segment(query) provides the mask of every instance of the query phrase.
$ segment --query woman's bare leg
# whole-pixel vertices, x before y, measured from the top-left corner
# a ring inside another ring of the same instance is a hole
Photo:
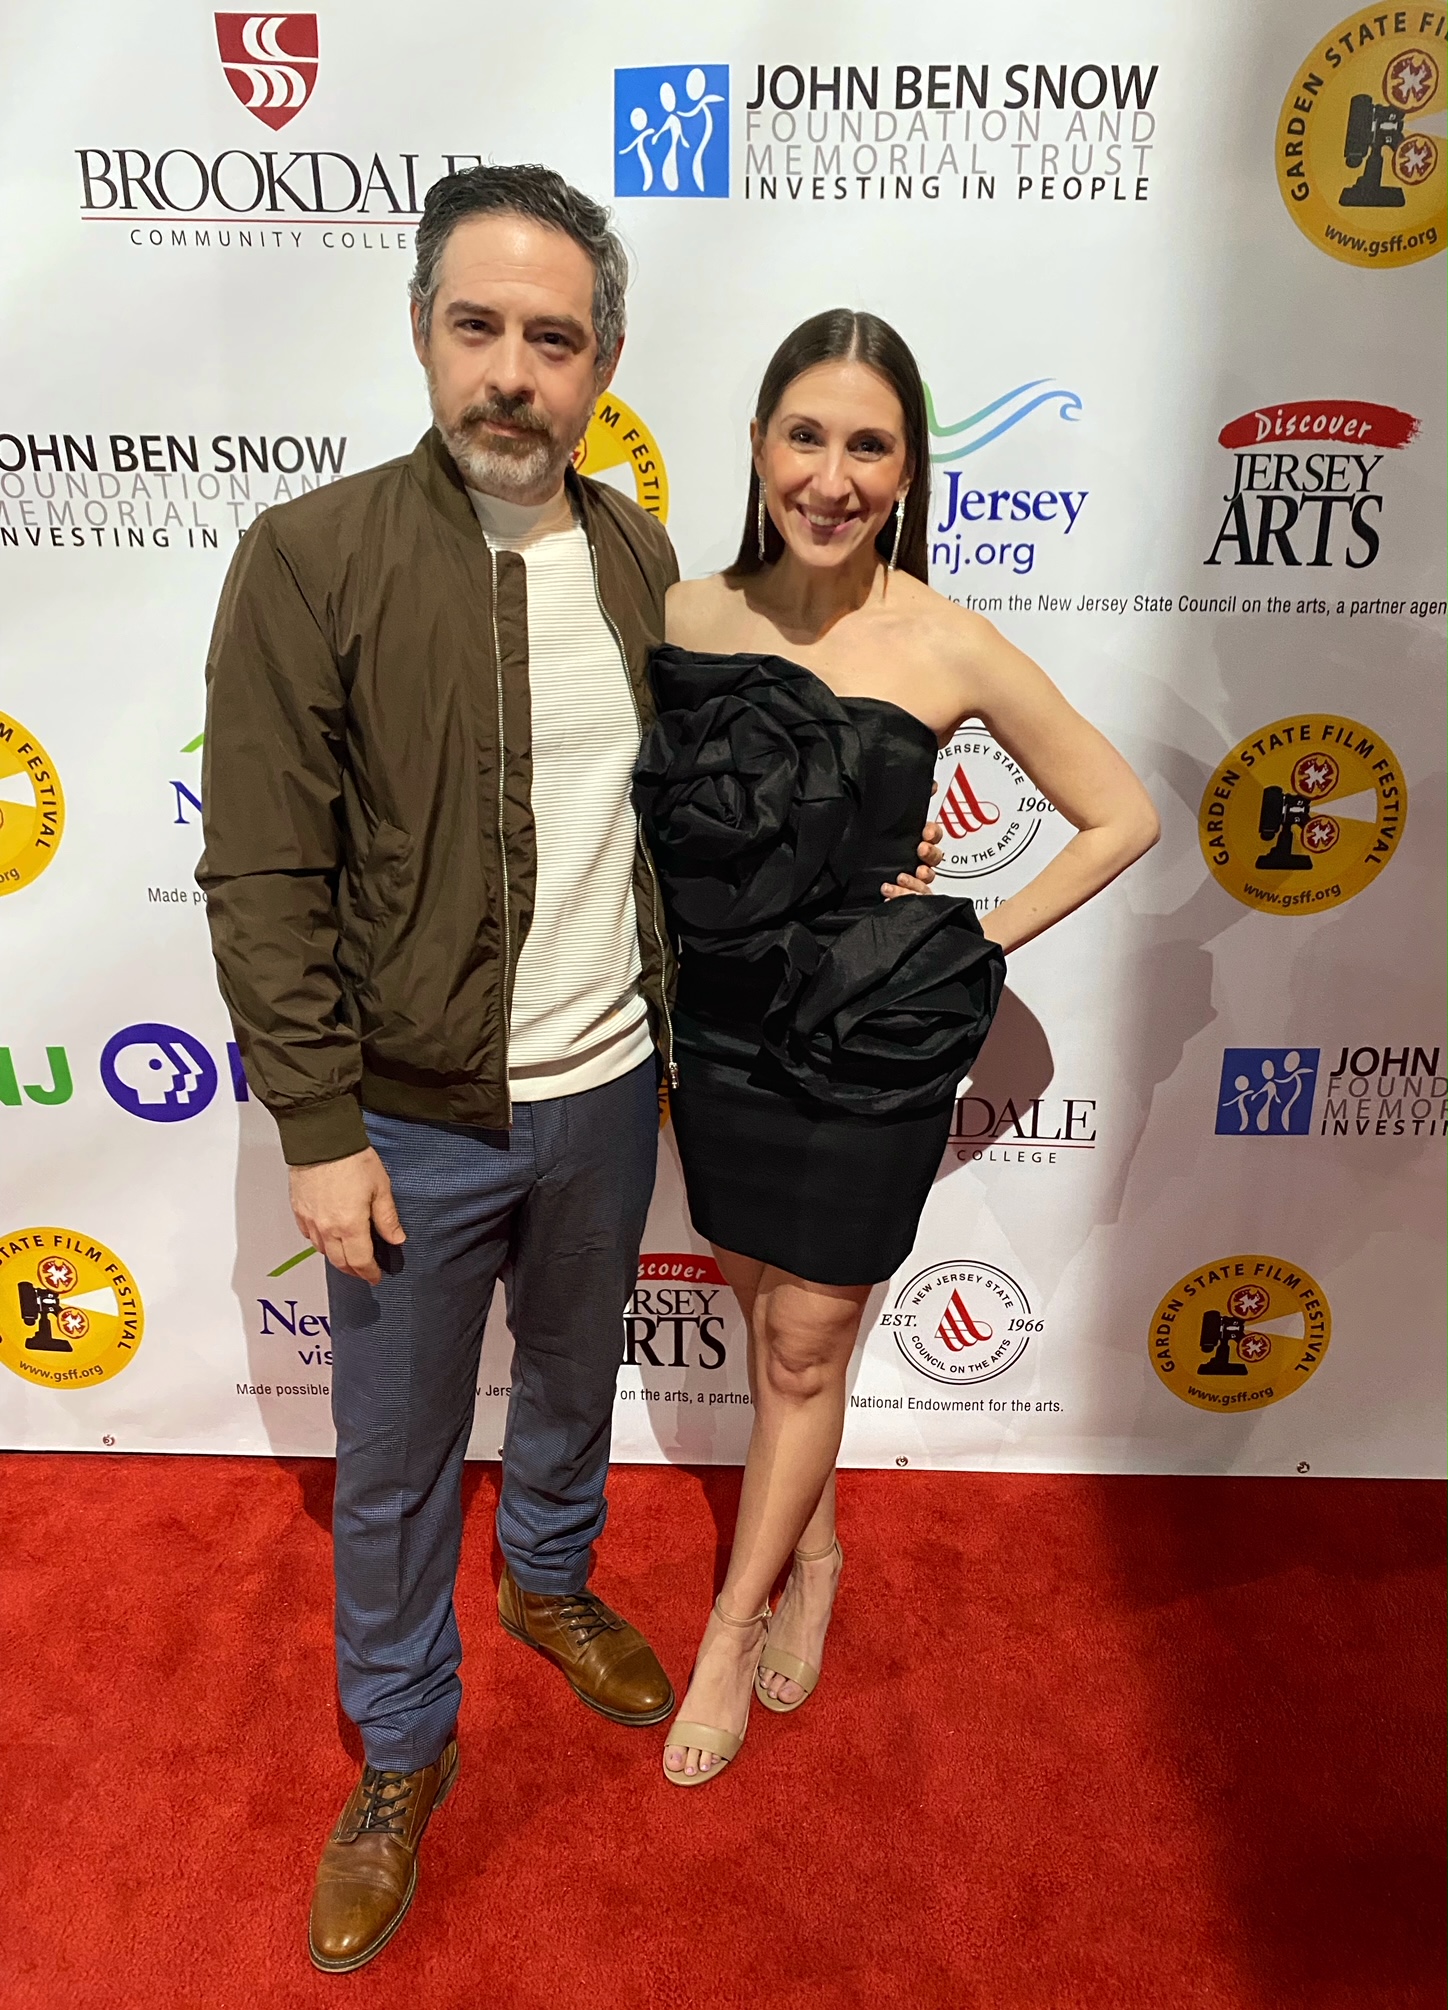
[[[833,1537],[833,1473],[845,1416],[847,1369],[869,1288],[821,1285],[718,1248],[715,1254],[748,1319],[750,1379],[756,1415],[743,1480],[735,1540],[719,1604],[731,1618],[742,1619],[764,1608],[778,1573],[796,1545],[823,1547]],[[711,1613],[680,1716],[737,1733],[743,1730],[763,1629],[725,1628]],[[795,1569],[801,1583],[790,1634],[816,1650],[809,1658],[817,1659],[833,1587],[833,1558]],[[669,1745],[664,1760],[670,1771],[706,1772],[718,1762],[692,1748]],[[784,1684],[787,1700],[797,1685]]]

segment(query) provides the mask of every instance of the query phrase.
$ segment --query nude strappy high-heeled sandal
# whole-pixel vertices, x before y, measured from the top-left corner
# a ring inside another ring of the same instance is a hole
[[[820,1669],[781,1649],[769,1645],[767,1637],[755,1674],[755,1694],[763,1706],[777,1714],[788,1714],[798,1709],[814,1690],[820,1678]],[[782,1702],[767,1691],[761,1678],[770,1673],[781,1674],[801,1687],[805,1693],[793,1702]],[[815,1561],[833,1554],[838,1554],[842,1571],[844,1559],[842,1547],[836,1537],[828,1547],[810,1553],[796,1548],[794,1555],[797,1561]]]
[[[735,1734],[726,1730],[676,1718],[666,1735],[666,1746],[693,1748],[725,1762],[693,1775],[670,1770],[665,1762],[662,1767],[666,1779],[675,1786],[694,1787],[711,1781],[727,1770],[743,1743],[744,1733]],[[767,1628],[771,1614],[768,1604],[758,1613],[746,1619],[735,1618],[724,1612],[716,1597],[713,1612],[725,1626],[741,1630],[762,1624]]]

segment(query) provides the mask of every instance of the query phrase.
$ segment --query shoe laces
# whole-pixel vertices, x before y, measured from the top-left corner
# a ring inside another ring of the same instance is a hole
[[[586,1647],[601,1634],[618,1629],[622,1622],[604,1606],[594,1593],[566,1594],[560,1601],[557,1615],[559,1623],[570,1631],[580,1649]]]
[[[415,1789],[416,1775],[395,1771],[379,1770],[367,1765],[362,1780],[362,1803],[357,1824],[359,1832],[381,1833],[397,1836],[405,1823]]]

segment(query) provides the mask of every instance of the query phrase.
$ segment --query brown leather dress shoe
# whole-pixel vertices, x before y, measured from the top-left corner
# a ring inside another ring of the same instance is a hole
[[[310,1912],[309,1951],[315,1967],[340,1974],[359,1968],[381,1951],[400,1925],[412,1901],[417,1883],[417,1851],[433,1810],[445,1800],[457,1777],[458,1747],[453,1740],[434,1764],[408,1774],[365,1767],[324,1849],[318,1870]]]
[[[636,1629],[589,1591],[550,1596],[523,1591],[506,1568],[499,1586],[499,1611],[502,1627],[515,1638],[539,1651],[559,1668],[581,1701],[616,1723],[647,1727],[665,1719],[674,1707],[674,1690],[650,1646]]]

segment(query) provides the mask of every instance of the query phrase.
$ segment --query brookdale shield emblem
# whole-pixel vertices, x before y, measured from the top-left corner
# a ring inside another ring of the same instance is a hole
[[[317,73],[318,33],[315,13],[216,13],[215,25],[222,64],[232,90],[243,105],[270,128],[278,131],[300,111],[311,95]]]

